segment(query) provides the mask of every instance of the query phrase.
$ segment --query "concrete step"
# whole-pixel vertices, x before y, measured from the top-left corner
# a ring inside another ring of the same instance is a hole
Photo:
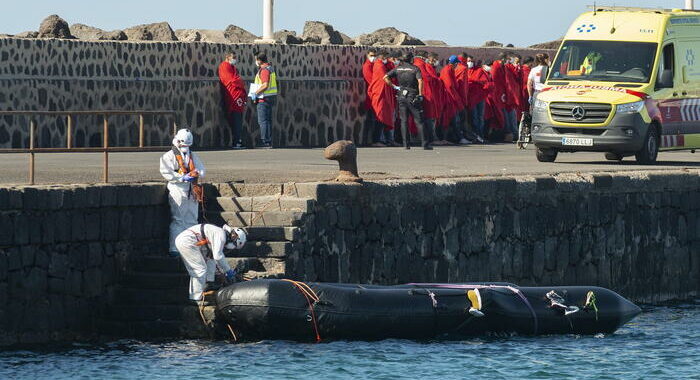
[[[235,227],[247,227],[266,226],[281,227],[286,226],[291,227],[300,225],[305,214],[304,212],[296,211],[265,211],[261,212],[214,212],[206,213],[210,223],[221,225],[225,223]]]
[[[142,272],[138,271],[128,272],[122,275],[119,282],[123,286],[141,289],[172,289],[174,288],[187,289],[189,285],[189,277],[186,271],[183,269],[181,273],[164,273]]]
[[[242,250],[226,251],[226,257],[251,258],[249,257],[270,258],[283,258],[292,253],[294,247],[292,242],[248,242]]]
[[[301,232],[298,227],[283,227],[279,226],[275,227],[263,227],[260,226],[256,227],[247,227],[246,229],[248,241],[298,241],[300,238]]]
[[[234,183],[214,183],[210,184],[205,184],[205,195],[211,199],[218,197],[247,197],[273,195],[279,195],[283,193],[283,184],[256,184]]]
[[[182,336],[183,320],[138,321],[128,321],[106,320],[102,320],[97,322],[98,333],[103,336],[124,338],[145,339],[170,338],[178,338]]]
[[[226,211],[230,212],[257,211],[301,211],[308,212],[313,208],[314,200],[310,198],[302,198],[282,196],[257,196],[253,197],[218,197],[214,199],[210,199],[206,204],[207,211]]]
[[[184,309],[189,306],[177,305],[113,305],[107,309],[106,319],[114,321],[134,322],[143,321],[171,321],[182,320]]]

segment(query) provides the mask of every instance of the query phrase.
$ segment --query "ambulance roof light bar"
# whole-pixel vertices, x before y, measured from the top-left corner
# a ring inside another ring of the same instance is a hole
[[[588,8],[597,11],[602,11],[625,12],[643,12],[666,13],[672,13],[677,10],[672,9],[656,8],[631,7],[609,6],[590,6],[589,4]],[[700,12],[700,10],[690,9],[685,9],[681,11],[688,12]]]

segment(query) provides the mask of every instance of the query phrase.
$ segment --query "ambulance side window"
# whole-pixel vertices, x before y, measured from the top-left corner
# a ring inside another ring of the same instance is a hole
[[[663,47],[662,58],[660,64],[656,88],[673,88],[675,75],[675,53],[674,44],[669,44]]]

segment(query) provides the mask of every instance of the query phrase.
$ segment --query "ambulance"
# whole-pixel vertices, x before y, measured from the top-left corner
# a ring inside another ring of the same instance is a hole
[[[700,149],[700,12],[684,10],[607,7],[597,7],[592,11],[581,15],[570,27],[558,52],[549,69],[545,86],[532,102],[532,140],[536,147],[537,159],[541,162],[554,162],[559,152],[593,151],[605,153],[605,159],[619,161],[628,156],[634,156],[639,164],[655,164],[659,151]]]

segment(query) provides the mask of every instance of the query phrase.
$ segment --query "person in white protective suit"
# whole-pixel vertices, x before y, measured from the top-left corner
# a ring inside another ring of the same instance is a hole
[[[209,224],[197,224],[185,230],[176,237],[175,242],[177,248],[190,276],[189,299],[193,301],[201,301],[205,291],[215,289],[215,277],[217,266],[226,276],[228,283],[235,282],[236,272],[229,265],[224,255],[224,248],[241,250],[246,242],[247,236],[244,230],[226,225],[222,228]]]
[[[175,243],[175,238],[184,230],[198,222],[198,206],[202,196],[201,186],[197,181],[205,176],[205,168],[197,154],[190,150],[193,143],[193,136],[189,129],[180,129],[176,134],[172,142],[173,146],[171,150],[161,156],[160,163],[160,174],[168,181],[169,201],[172,219],[170,226],[169,252],[171,256],[177,256],[178,252]]]

